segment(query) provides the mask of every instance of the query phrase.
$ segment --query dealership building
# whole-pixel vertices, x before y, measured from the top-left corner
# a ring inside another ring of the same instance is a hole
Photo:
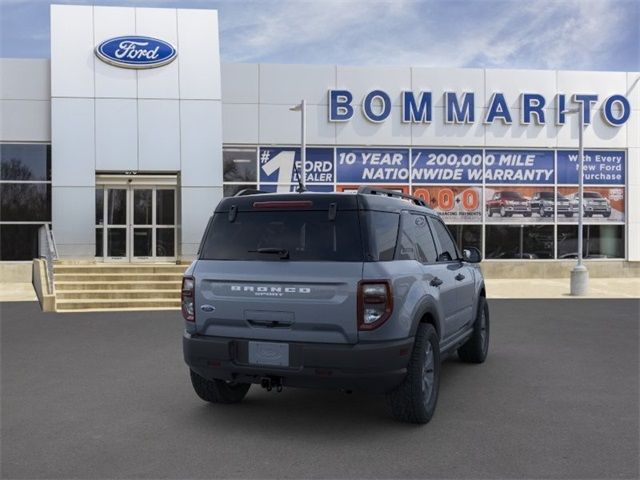
[[[60,259],[105,262],[174,262],[194,259],[206,222],[220,199],[246,188],[283,192],[295,190],[298,170],[303,171],[309,191],[352,191],[365,183],[420,196],[444,216],[459,244],[479,246],[487,261],[552,262],[575,258],[577,252],[579,111],[583,111],[585,156],[585,209],[584,246],[586,258],[627,267],[640,260],[640,73],[405,67],[220,63],[217,11],[205,10],[53,5],[51,9],[51,59],[0,59],[1,159],[0,261],[21,262],[39,256],[38,232],[43,223],[51,227]],[[296,107],[304,100],[306,123],[306,164],[301,165],[301,112]]]

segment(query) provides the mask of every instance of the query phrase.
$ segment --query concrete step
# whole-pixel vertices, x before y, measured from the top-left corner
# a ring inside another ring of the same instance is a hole
[[[168,273],[183,274],[186,269],[186,265],[170,265],[172,264],[162,265],[155,264],[149,265],[130,264],[122,265],[114,265],[82,264],[70,265],[64,264],[56,264],[54,267],[54,274],[65,274],[88,273],[99,275],[111,273],[141,273],[145,274],[158,273]]]
[[[150,290],[169,290],[179,292],[181,287],[181,281],[105,281],[97,279],[89,281],[56,281],[55,286],[57,292],[73,290]]]
[[[56,286],[58,282],[74,282],[97,281],[103,281],[111,282],[120,281],[131,282],[154,281],[163,281],[182,282],[182,273],[101,273],[99,274],[82,272],[84,273],[56,273],[54,277]]]
[[[161,290],[157,289],[155,290],[65,290],[56,292],[56,299],[72,299],[81,300],[104,299],[118,300],[121,299],[146,299],[150,300],[157,299],[165,299],[180,300],[180,291],[175,289],[169,290]]]
[[[56,299],[56,311],[60,312],[67,311],[89,311],[112,310],[136,310],[159,309],[180,309],[180,299],[85,299],[81,300],[75,299]]]

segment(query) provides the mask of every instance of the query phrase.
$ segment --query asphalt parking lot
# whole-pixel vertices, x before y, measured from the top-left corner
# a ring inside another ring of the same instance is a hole
[[[42,314],[36,303],[1,303],[1,378],[2,478],[200,478],[223,477],[250,478],[639,478],[639,300],[492,300],[492,344],[486,364],[472,367],[450,358],[444,365],[438,409],[432,422],[423,427],[396,423],[389,417],[383,397],[290,389],[278,394],[253,387],[243,405],[211,406],[200,401],[192,391],[181,355],[181,319],[178,312]]]

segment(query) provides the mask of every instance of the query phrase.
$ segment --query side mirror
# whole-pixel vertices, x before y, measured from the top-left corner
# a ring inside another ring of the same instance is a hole
[[[463,260],[469,263],[479,263],[482,259],[482,255],[479,249],[475,247],[465,247],[462,252]]]

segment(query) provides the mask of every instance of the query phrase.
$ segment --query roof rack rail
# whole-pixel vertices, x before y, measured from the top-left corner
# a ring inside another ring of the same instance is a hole
[[[269,193],[258,189],[248,188],[247,188],[239,191],[233,196],[235,197],[244,196],[248,195],[259,194]]]
[[[364,185],[359,187],[357,193],[360,194],[364,194],[379,195],[404,199],[408,200],[412,202],[416,205],[429,208],[427,203],[422,199],[415,196],[402,193],[396,191],[373,187],[368,185]]]

